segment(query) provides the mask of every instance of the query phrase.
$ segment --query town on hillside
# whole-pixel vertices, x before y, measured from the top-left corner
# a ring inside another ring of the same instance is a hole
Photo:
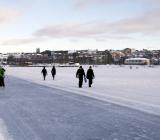
[[[35,66],[39,64],[62,64],[60,65],[67,64],[72,65],[77,64],[102,65],[111,64],[115,64],[120,65],[127,64],[131,65],[134,64],[138,64],[147,65],[145,64],[154,65],[159,65],[160,63],[160,50],[149,50],[145,49],[141,50],[137,50],[129,48],[127,48],[123,50],[106,50],[102,51],[96,50],[77,50],[73,51],[69,50],[60,50],[56,51],[46,50],[41,52],[39,47],[38,49],[37,47],[36,52],[30,53],[8,53],[4,54],[0,53],[0,63],[1,65],[22,66]]]

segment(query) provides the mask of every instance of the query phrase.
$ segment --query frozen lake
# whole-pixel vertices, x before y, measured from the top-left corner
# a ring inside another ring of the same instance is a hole
[[[6,67],[6,74],[43,85],[72,92],[78,94],[91,97],[125,106],[133,108],[150,113],[160,115],[160,67],[158,66],[153,68],[146,66],[135,66],[131,69],[127,66],[112,66],[106,65],[108,66],[102,66],[94,67],[95,77],[94,82],[92,88],[88,88],[88,84],[84,83],[82,90],[78,88],[78,79],[74,77],[76,74],[77,68],[73,67],[71,68],[65,68],[57,67],[57,74],[54,81],[53,81],[50,73],[51,69],[50,67],[47,68],[48,74],[45,82],[43,80],[41,72],[42,68],[38,67]],[[88,68],[88,66],[84,66],[85,72]]]
[[[160,140],[160,134],[159,132],[160,128],[160,117],[150,114],[135,110],[130,108],[124,107],[104,101],[99,100],[54,88],[48,88],[48,87],[10,76],[6,76],[7,88],[0,88],[0,140]]]

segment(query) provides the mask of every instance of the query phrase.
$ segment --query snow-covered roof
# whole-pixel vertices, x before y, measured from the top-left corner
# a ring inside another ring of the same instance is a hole
[[[125,59],[128,60],[150,60],[146,58],[127,58],[129,59]]]

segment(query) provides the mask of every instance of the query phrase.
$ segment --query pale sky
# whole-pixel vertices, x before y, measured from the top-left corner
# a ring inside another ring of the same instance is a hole
[[[133,48],[141,50],[142,49],[160,49],[160,0],[4,0],[0,2],[0,53],[13,52],[35,52],[36,48],[40,48],[41,51],[49,49],[50,50],[68,50],[91,49],[97,49],[101,50],[110,49],[116,49]]]

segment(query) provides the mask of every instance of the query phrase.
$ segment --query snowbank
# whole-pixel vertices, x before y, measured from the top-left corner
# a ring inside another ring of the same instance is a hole
[[[1,118],[0,120],[0,140],[13,140],[9,135],[8,131],[7,130],[6,125],[5,125],[3,120]]]
[[[47,75],[46,81],[43,81],[41,70],[43,68],[37,67],[6,67],[6,71],[7,75],[15,76],[23,79],[43,85],[60,89],[87,96],[114,103],[122,105],[151,113],[155,114],[160,115],[160,67],[158,66],[153,68],[146,66],[133,66],[131,70],[128,65],[123,67],[117,66],[112,66],[106,65],[108,66],[102,66],[94,67],[95,77],[94,82],[92,88],[88,88],[88,84],[84,83],[82,90],[78,88],[78,79],[75,78],[77,68],[73,67],[74,68],[63,68],[57,67],[57,74],[54,81],[52,80],[51,73],[50,74],[51,68],[47,68],[48,72],[48,77]],[[84,66],[85,72],[89,66]]]

